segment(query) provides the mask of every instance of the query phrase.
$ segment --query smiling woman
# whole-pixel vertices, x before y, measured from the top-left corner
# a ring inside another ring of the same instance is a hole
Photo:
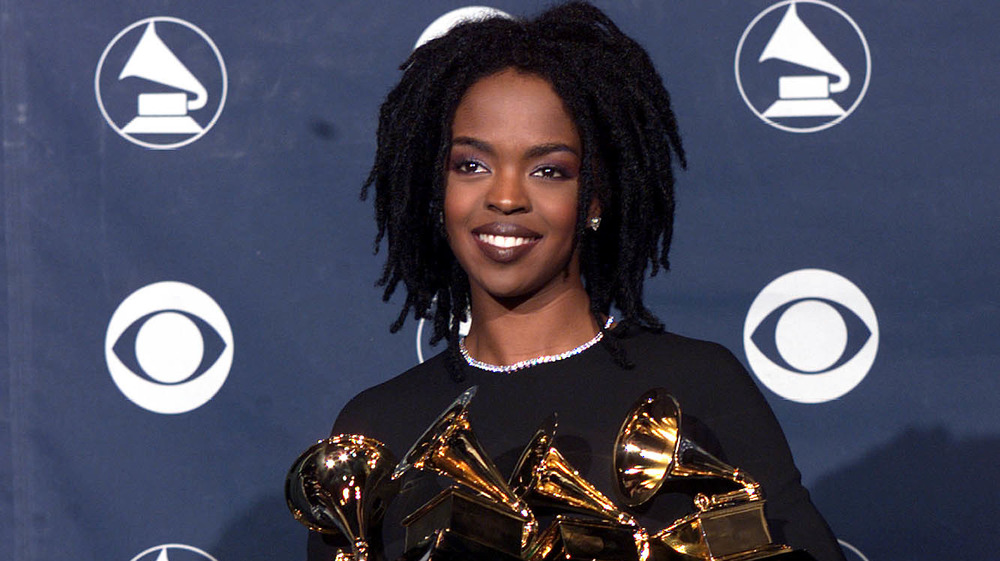
[[[536,75],[508,69],[484,78],[470,87],[457,107],[452,124],[452,143],[445,188],[444,216],[449,245],[469,280],[473,324],[465,341],[469,353],[487,363],[509,364],[539,356],[561,352],[593,337],[600,328],[590,313],[589,300],[581,279],[576,234],[581,143],[572,119],[548,82]],[[516,319],[531,319],[531,328],[510,329]]]
[[[408,315],[434,320],[433,341],[447,340],[446,350],[434,358],[352,399],[337,418],[333,432],[373,436],[401,454],[454,397],[473,384],[480,388],[471,412],[478,435],[502,471],[508,472],[539,423],[554,411],[560,416],[556,446],[577,470],[617,504],[625,503],[611,470],[618,425],[635,400],[652,387],[665,387],[682,404],[687,422],[710,452],[754,475],[768,495],[767,516],[776,541],[805,549],[823,561],[843,559],[836,542],[803,488],[780,427],[750,377],[731,353],[717,345],[666,333],[657,317],[642,304],[645,276],[667,267],[673,220],[673,164],[685,161],[668,93],[645,51],[596,8],[580,2],[555,7],[532,20],[493,18],[463,24],[417,49],[403,65],[404,75],[382,105],[376,158],[364,192],[374,187],[378,242],[386,241],[388,254],[381,282],[387,301],[402,282],[407,296],[393,330],[399,330]],[[384,526],[390,558],[401,552],[401,518],[418,508],[436,486],[426,478],[408,483],[387,513]],[[680,488],[629,514],[652,531],[660,530],[691,511],[695,490]],[[315,535],[309,544],[311,559],[330,559],[329,545]],[[472,325],[464,339],[457,330],[469,313]]]

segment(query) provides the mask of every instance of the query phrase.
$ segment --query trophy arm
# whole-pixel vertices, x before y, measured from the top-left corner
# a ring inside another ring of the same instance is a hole
[[[703,512],[725,506],[764,500],[763,491],[759,483],[754,480],[746,473],[736,467],[732,480],[742,486],[738,489],[728,492],[709,496],[699,492],[694,499],[694,503],[697,509]]]

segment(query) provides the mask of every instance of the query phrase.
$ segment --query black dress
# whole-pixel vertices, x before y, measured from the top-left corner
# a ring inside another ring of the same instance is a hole
[[[672,334],[620,328],[611,329],[608,339],[617,341],[635,367],[627,370],[617,365],[603,342],[564,360],[502,375],[463,365],[464,381],[456,382],[447,371],[444,353],[353,398],[343,409],[333,426],[333,434],[354,433],[377,438],[400,458],[431,423],[462,391],[475,384],[479,389],[469,408],[472,429],[505,477],[509,476],[519,455],[542,421],[555,411],[559,416],[555,446],[577,471],[622,508],[625,503],[613,477],[612,461],[615,436],[630,407],[649,389],[662,386],[679,401],[686,425],[693,430],[694,439],[726,463],[743,469],[761,483],[766,499],[766,514],[774,540],[807,550],[820,561],[844,560],[838,544],[803,487],[784,436],[769,406],[745,369],[725,347]],[[430,498],[439,485],[434,475],[415,477],[391,505],[384,524],[387,557],[392,560],[401,553],[403,535],[399,521]],[[693,511],[691,499],[697,489],[671,488],[640,508],[629,510],[651,534]],[[310,561],[330,559],[329,546],[315,534],[308,543]]]

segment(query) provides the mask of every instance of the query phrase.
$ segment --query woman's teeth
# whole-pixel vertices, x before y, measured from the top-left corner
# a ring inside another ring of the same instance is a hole
[[[530,238],[508,236],[504,236],[484,234],[479,234],[478,238],[482,241],[490,245],[501,248],[510,248],[524,245],[530,242]]]

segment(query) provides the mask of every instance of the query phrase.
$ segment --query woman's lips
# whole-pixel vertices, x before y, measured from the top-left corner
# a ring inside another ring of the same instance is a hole
[[[499,263],[508,263],[516,260],[532,250],[541,238],[541,234],[523,226],[512,223],[498,223],[485,224],[472,230],[472,234],[478,246],[487,258]]]

